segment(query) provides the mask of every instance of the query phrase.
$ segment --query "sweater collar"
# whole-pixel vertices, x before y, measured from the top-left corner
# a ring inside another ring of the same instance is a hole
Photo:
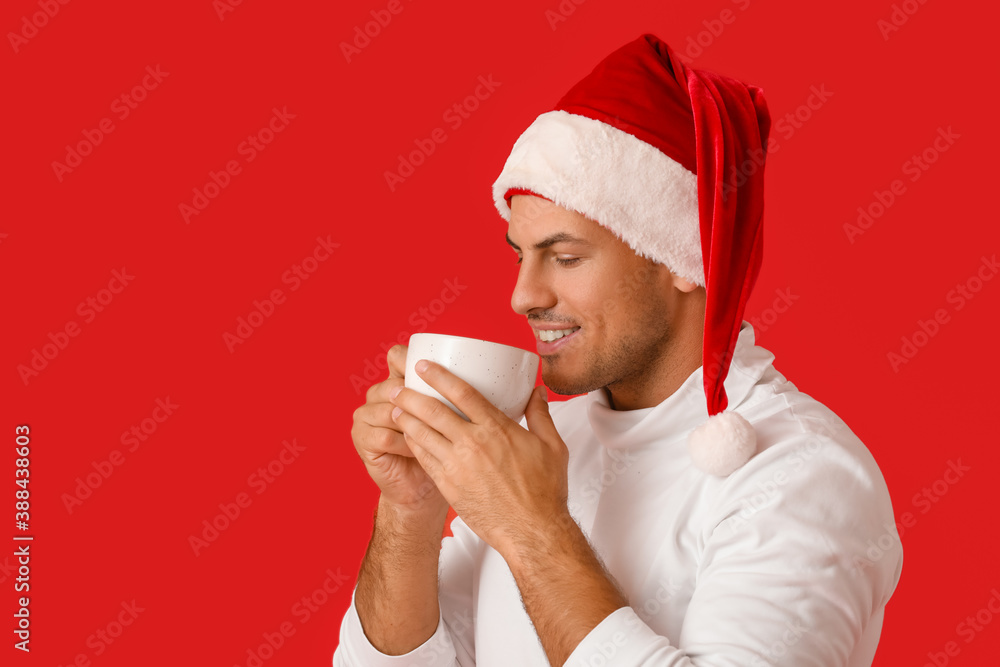
[[[659,446],[682,438],[708,418],[707,403],[703,386],[703,367],[698,367],[674,393],[654,407],[625,411],[611,409],[604,387],[587,394],[587,412],[590,425],[598,440],[608,449],[631,449],[655,443]],[[738,336],[730,368],[724,384],[728,400],[727,411],[737,409],[747,397],[753,387],[772,364],[775,355],[756,344],[752,324],[743,320]]]

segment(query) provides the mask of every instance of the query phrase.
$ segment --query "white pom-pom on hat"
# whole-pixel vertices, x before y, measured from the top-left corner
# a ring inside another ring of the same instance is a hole
[[[689,437],[688,444],[691,457],[695,466],[709,474],[722,477],[727,476],[742,466],[752,457],[756,450],[756,434],[750,423],[742,416],[734,412],[721,412],[713,416],[693,430]]]

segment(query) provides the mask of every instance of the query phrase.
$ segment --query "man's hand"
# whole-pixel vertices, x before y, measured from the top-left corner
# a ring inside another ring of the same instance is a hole
[[[368,642],[380,652],[389,655],[405,655],[426,642],[436,631],[440,615],[437,580],[441,540],[448,505],[405,444],[402,433],[390,417],[393,407],[388,401],[389,391],[404,385],[406,346],[396,345],[388,351],[389,378],[368,389],[365,404],[355,411],[352,437],[357,451],[372,478],[382,491],[372,537],[360,570],[355,595],[357,613]]]
[[[551,421],[543,386],[533,392],[526,409],[528,431],[504,415],[472,387],[436,363],[420,361],[415,368],[420,377],[469,417],[468,423],[441,401],[402,387],[390,392],[395,422],[403,430],[405,441],[439,490],[467,525],[505,559],[519,588],[522,600],[551,665],[562,665],[582,639],[608,615],[629,603],[601,562],[568,510],[568,449]]]
[[[386,353],[390,372],[387,379],[370,387],[366,395],[366,403],[355,411],[351,434],[355,447],[369,474],[382,491],[382,499],[401,510],[444,517],[447,511],[447,504],[428,475],[418,463],[404,441],[403,433],[390,416],[394,406],[389,401],[389,392],[398,387],[403,387],[407,346],[395,345]]]
[[[509,418],[471,386],[438,364],[424,360],[417,364],[416,373],[470,418],[468,423],[442,402],[396,384],[389,393],[389,399],[396,407],[391,417],[404,434],[406,444],[447,501],[473,531],[505,557],[514,554],[551,528],[554,521],[572,521],[568,509],[568,451],[549,414],[544,385],[533,392],[526,409],[528,431]]]

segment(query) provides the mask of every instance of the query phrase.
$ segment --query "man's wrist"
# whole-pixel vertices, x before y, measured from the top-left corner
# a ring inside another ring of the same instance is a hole
[[[568,511],[559,515],[542,526],[532,529],[520,530],[508,540],[500,552],[507,562],[512,573],[530,575],[532,571],[540,567],[545,568],[554,560],[578,560],[592,554],[592,549],[581,528]]]
[[[391,527],[395,533],[416,535],[423,534],[434,535],[436,540],[440,540],[440,535],[448,514],[448,506],[426,503],[419,506],[403,506],[394,504],[380,496],[375,512],[375,521],[378,525],[380,521],[387,527]]]
[[[376,512],[373,534],[359,574],[354,602],[362,628],[370,644],[381,653],[388,655],[403,655],[423,644],[435,633],[439,618],[437,591],[438,562],[443,528],[448,509],[429,507],[418,509],[400,507],[380,497]]]
[[[629,605],[628,599],[602,562],[580,527],[567,512],[538,530],[503,553],[521,594],[522,601],[539,637],[551,664],[563,664],[578,644],[598,625],[613,612]]]

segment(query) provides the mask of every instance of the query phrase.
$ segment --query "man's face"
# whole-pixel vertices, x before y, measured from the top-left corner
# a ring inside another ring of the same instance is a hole
[[[698,286],[674,275],[664,266],[639,256],[609,230],[582,215],[533,196],[515,195],[511,201],[512,215],[507,238],[520,259],[518,277],[510,302],[515,312],[526,316],[535,333],[537,349],[542,361],[543,381],[553,392],[564,395],[583,394],[605,386],[617,397],[616,389],[631,397],[646,393],[666,370],[681,363],[670,355],[676,351],[678,325],[698,319],[685,297]],[[539,339],[570,329],[572,334],[551,342]]]

